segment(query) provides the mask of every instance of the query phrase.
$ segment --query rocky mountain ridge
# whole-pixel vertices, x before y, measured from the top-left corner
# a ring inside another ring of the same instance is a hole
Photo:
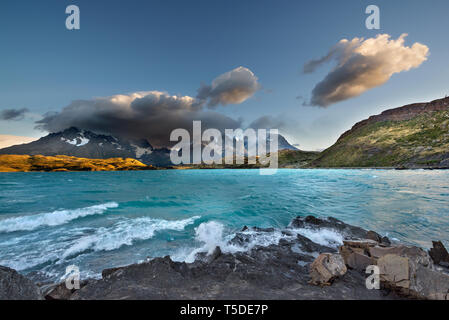
[[[146,139],[132,140],[107,135],[99,134],[89,131],[72,127],[63,131],[50,134],[36,141],[30,143],[18,145],[0,149],[0,154],[27,155],[33,155],[54,156],[61,155],[72,156],[80,158],[100,159],[121,158],[133,158],[149,165],[162,166],[168,166],[172,164],[169,160],[170,150],[165,148],[155,149]]]
[[[373,167],[406,168],[449,168],[449,97],[432,101],[433,102],[413,104],[385,111],[379,115],[373,116],[356,124],[349,130],[340,136],[336,143],[319,154],[317,158],[309,163],[308,167]]]
[[[64,155],[82,158],[99,159],[120,158],[133,158],[145,164],[160,167],[169,167],[173,165],[170,159],[171,150],[168,148],[154,148],[147,139],[132,140],[124,138],[101,134],[72,127],[63,131],[50,134],[36,141],[30,143],[12,146],[6,148],[0,149],[0,154],[21,155],[36,155],[51,156]],[[281,135],[277,135],[279,150],[297,150]],[[269,152],[271,142],[274,137],[268,135],[267,149]],[[246,154],[249,147],[246,139],[244,142],[244,153]],[[222,155],[227,151],[224,142],[222,145]],[[202,142],[201,146],[202,150],[208,143]],[[234,138],[234,148],[236,148],[236,138]],[[193,149],[193,142],[190,147]]]
[[[389,121],[406,121],[425,113],[429,113],[448,110],[449,108],[449,96],[444,98],[435,100],[430,102],[422,103],[417,103],[411,104],[396,108],[390,109],[384,111],[380,114],[371,116],[367,119],[361,121],[357,123],[349,130],[344,133],[340,136],[339,140],[343,138],[364,126],[374,123],[378,122]]]

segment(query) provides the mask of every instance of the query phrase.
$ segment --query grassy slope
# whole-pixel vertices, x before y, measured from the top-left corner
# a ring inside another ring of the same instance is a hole
[[[310,152],[298,150],[286,150],[280,150],[278,154],[278,164],[279,168],[300,168],[307,167],[312,161],[316,159],[320,152]],[[175,166],[176,169],[254,169],[263,167],[267,167],[260,164],[256,157],[256,164],[248,164],[248,159],[246,156],[244,160],[245,164],[236,164],[234,158],[234,164],[218,164],[208,165],[204,164],[198,165],[189,165]]]
[[[279,167],[282,168],[299,168],[308,167],[312,161],[316,159],[320,154],[319,152],[311,152],[296,150],[281,150],[278,155]]]
[[[66,156],[44,156],[38,155],[34,156],[22,155],[0,155],[0,172],[11,172],[46,171],[110,171],[133,170],[146,170],[154,168],[146,165],[137,160],[128,158],[92,159],[81,158]]]
[[[368,124],[343,137],[335,144],[323,152],[318,159],[313,162],[313,166],[322,167],[438,167],[442,160],[449,157],[449,111],[439,111],[431,113],[424,113],[410,120],[398,121],[385,121]]]

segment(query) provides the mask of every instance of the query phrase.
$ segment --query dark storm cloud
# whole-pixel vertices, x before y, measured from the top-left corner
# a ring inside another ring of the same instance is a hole
[[[10,121],[8,120],[15,121],[21,120],[23,119],[25,114],[29,111],[27,108],[23,108],[21,109],[6,109],[0,112],[0,120],[5,120]]]
[[[244,119],[234,119],[214,111],[205,109],[204,106],[214,107],[218,105],[239,104],[251,97],[260,87],[256,76],[247,68],[240,67],[216,77],[210,86],[202,86],[198,91],[198,97],[168,95],[168,93],[157,91],[139,92],[108,97],[74,101],[59,112],[44,115],[43,119],[37,121],[37,128],[48,132],[57,132],[73,126],[78,128],[96,132],[131,138],[147,138],[154,146],[171,146],[169,139],[171,133],[174,129],[183,128],[192,131],[192,121],[202,121],[202,129],[213,128],[220,130],[240,128]]]
[[[183,128],[191,131],[193,120],[201,120],[203,128],[215,128],[220,130],[237,128],[241,126],[241,120],[236,120],[216,112],[202,110],[202,102],[194,98],[186,96],[173,96],[163,92],[151,91],[95,99],[74,101],[60,112],[45,115],[43,119],[37,122],[37,128],[51,132],[57,132],[73,126],[87,130],[131,138],[147,138],[156,146],[170,146],[169,138],[172,131],[178,128]]]

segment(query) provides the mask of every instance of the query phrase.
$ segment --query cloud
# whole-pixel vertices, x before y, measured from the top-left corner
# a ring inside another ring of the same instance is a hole
[[[325,107],[338,102],[358,96],[368,90],[386,83],[393,74],[416,68],[426,61],[429,54],[429,48],[423,44],[415,43],[410,47],[404,45],[407,34],[402,34],[396,41],[387,34],[381,34],[373,38],[355,38],[351,40],[343,39],[332,48],[327,55],[319,59],[309,61],[304,66],[304,73],[314,72],[316,68],[327,62],[334,60],[338,63],[327,75],[324,79],[314,87],[309,105]]]
[[[249,128],[256,129],[281,129],[286,127],[286,122],[278,117],[278,118],[271,116],[266,115],[260,117],[252,122],[249,126]]]
[[[177,128],[184,128],[190,131],[192,127],[192,121],[197,120],[202,121],[202,129],[215,128],[221,130],[239,128],[242,121],[233,119],[216,112],[203,110],[203,102],[195,98],[187,96],[177,96],[158,91],[150,91],[146,92],[138,92],[125,95],[116,95],[109,97],[103,97],[90,100],[80,100],[74,101],[59,112],[44,115],[43,119],[37,121],[37,128],[45,131],[54,132],[60,131],[73,126],[87,130],[130,138],[148,138],[153,145],[161,147],[171,145],[169,139],[171,131]]]
[[[74,101],[59,112],[46,113],[42,119],[36,122],[36,128],[50,132],[57,132],[73,126],[81,129],[135,139],[146,138],[155,146],[161,147],[165,146],[169,147],[173,144],[169,140],[170,134],[174,129],[181,128],[191,131],[193,121],[197,120],[202,121],[202,129],[215,128],[219,130],[240,128],[244,119],[234,119],[214,111],[205,109],[205,105],[212,107],[219,105],[234,104],[242,103],[254,94],[260,87],[256,77],[248,68],[240,67],[221,75],[214,79],[211,86],[202,86],[198,91],[198,97],[182,96],[171,95],[165,92],[157,91],[138,92],[97,98],[89,100],[78,100]]]
[[[257,78],[252,71],[244,67],[239,67],[219,76],[213,80],[211,85],[202,85],[198,90],[197,98],[206,102],[209,108],[214,108],[219,105],[238,104],[244,102],[255,94],[261,87]]]
[[[24,108],[20,109],[6,109],[0,112],[0,120],[7,120],[16,121],[21,120],[24,118],[25,112],[26,114],[29,110],[27,108]]]

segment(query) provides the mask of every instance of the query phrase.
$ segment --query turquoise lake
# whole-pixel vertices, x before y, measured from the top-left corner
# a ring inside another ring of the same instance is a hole
[[[222,244],[245,225],[251,226],[284,228],[296,216],[332,216],[351,224],[374,230],[395,240],[428,248],[433,240],[441,240],[449,246],[449,171],[343,170],[294,170],[284,169],[271,176],[260,175],[258,170],[175,170],[128,172],[0,173],[0,265],[9,266],[35,278],[61,279],[68,265],[78,265],[83,277],[96,277],[106,268],[139,262],[148,258],[169,255],[176,260],[190,261],[193,253]],[[279,241],[280,233],[274,233],[268,238],[257,238],[254,244],[265,245]]]

